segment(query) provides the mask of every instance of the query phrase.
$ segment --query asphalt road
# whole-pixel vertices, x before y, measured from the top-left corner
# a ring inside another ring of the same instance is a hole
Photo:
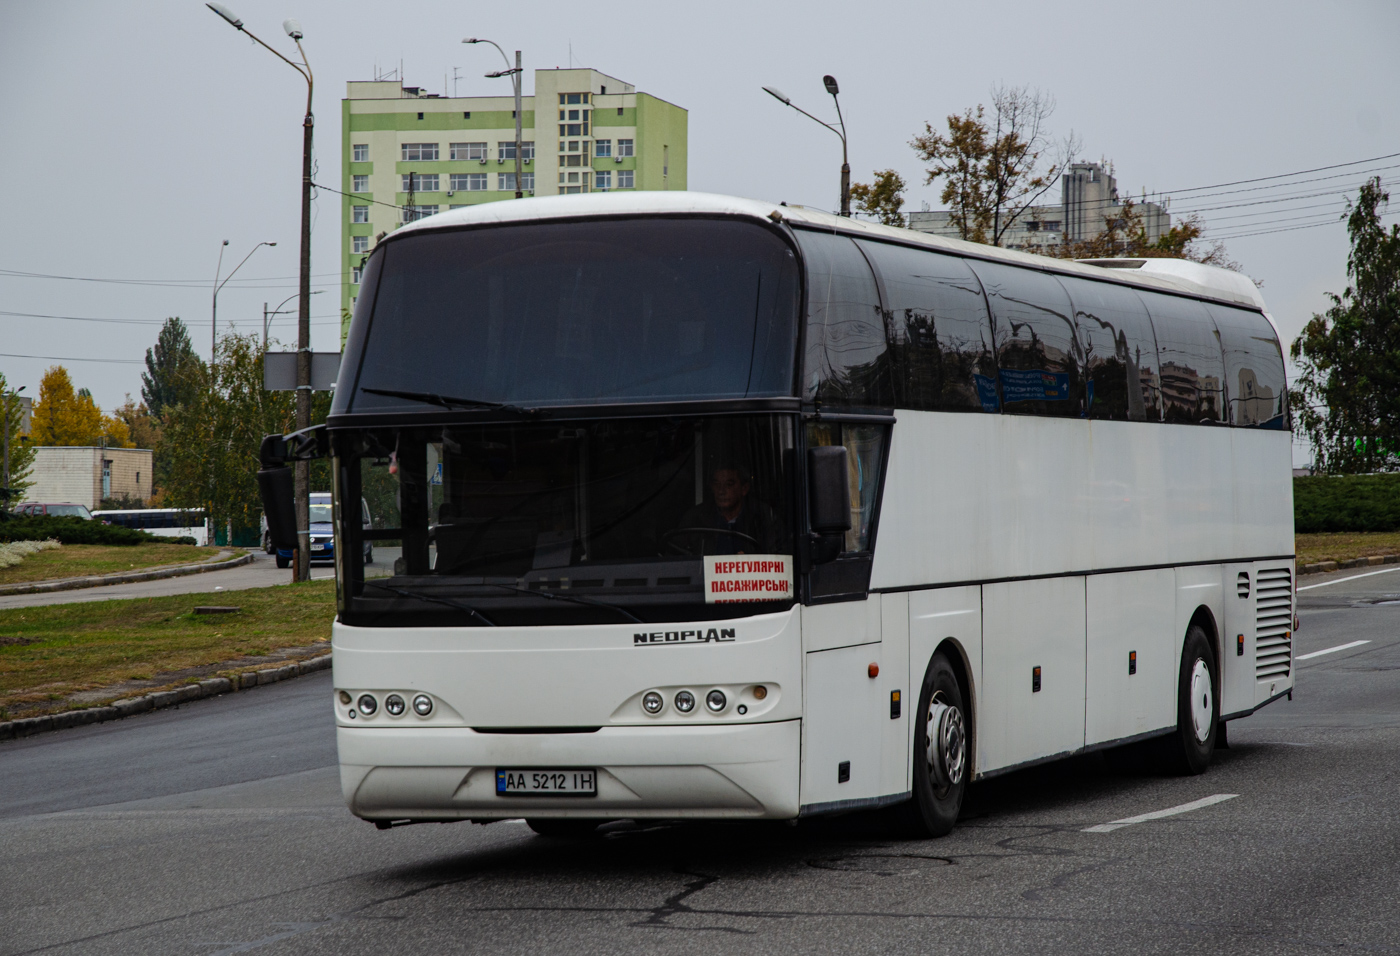
[[[1205,776],[1190,778],[1119,775],[1093,755],[977,784],[958,830],[940,841],[897,841],[868,818],[848,817],[813,825],[612,827],[591,841],[563,842],[537,837],[519,823],[427,825],[382,832],[349,816],[339,800],[327,675],[318,675],[118,722],[0,744],[0,953],[146,954],[627,953],[1060,953],[1230,953],[1400,952],[1400,574],[1385,573],[1331,584],[1356,572],[1304,579],[1296,654],[1305,655],[1357,641],[1369,643],[1299,661],[1296,696],[1230,725],[1231,746]],[[1197,810],[1101,832],[1088,828],[1226,793],[1236,795]]]
[[[49,593],[0,596],[0,609],[57,604],[223,591],[232,591],[286,584],[291,580],[291,569],[277,569],[274,557],[256,549],[253,562],[238,567],[173,578]],[[367,576],[392,573],[393,558],[399,556],[399,549],[376,548],[373,554],[374,562],[366,567]],[[335,574],[333,565],[312,564],[312,580],[333,579]]]

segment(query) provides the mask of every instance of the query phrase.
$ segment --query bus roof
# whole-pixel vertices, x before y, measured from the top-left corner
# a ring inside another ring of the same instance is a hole
[[[406,224],[386,239],[424,230],[517,222],[594,217],[652,215],[723,215],[785,222],[863,237],[926,247],[965,257],[1005,262],[1019,266],[1212,299],[1264,311],[1264,302],[1253,282],[1237,272],[1180,259],[1107,259],[1076,261],[1041,256],[828,214],[812,209],[717,194],[683,191],[636,191],[528,198],[511,202],[485,203],[451,210]]]

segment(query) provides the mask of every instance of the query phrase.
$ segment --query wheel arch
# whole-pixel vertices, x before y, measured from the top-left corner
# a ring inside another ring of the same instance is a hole
[[[977,751],[977,688],[972,678],[973,668],[966,650],[956,638],[948,637],[939,643],[932,654],[936,655],[942,652],[949,661],[963,695],[966,708],[964,716],[967,729],[968,761],[969,767],[968,780],[976,779],[978,770],[976,757]],[[917,698],[913,706],[918,707]],[[929,663],[925,663],[926,670]]]
[[[1215,690],[1218,701],[1223,691],[1223,651],[1220,632],[1213,613],[1207,605],[1199,605],[1193,613],[1187,627],[1188,634],[1191,627],[1199,625],[1204,631],[1215,658],[1214,676]],[[1178,651],[1179,655],[1184,649],[1187,634],[1183,634]]]

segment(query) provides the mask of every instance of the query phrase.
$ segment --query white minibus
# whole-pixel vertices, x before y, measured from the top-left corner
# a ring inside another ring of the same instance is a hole
[[[334,705],[343,793],[351,812],[384,828],[407,822],[523,818],[541,833],[583,832],[609,819],[788,819],[886,806],[912,833],[944,834],[955,824],[968,782],[1084,751],[1126,747],[1187,773],[1204,773],[1227,723],[1291,692],[1294,575],[1289,421],[1280,341],[1256,289],[1245,277],[1192,263],[1133,259],[1074,264],[767,203],[691,192],[542,197],[454,210],[407,225],[385,238],[368,258],[327,425],[265,444],[265,473],[323,450],[334,462],[339,605],[333,633]],[[355,556],[371,540],[401,542],[393,576],[367,579]],[[376,510],[366,530],[354,501]]]
[[[145,531],[153,535],[168,537],[190,537],[200,546],[207,544],[208,538],[207,522],[201,509],[154,508],[149,509],[100,510],[92,513],[94,519],[107,523]]]

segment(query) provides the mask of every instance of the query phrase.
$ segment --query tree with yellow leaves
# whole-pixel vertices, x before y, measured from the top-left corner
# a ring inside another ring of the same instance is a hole
[[[75,389],[69,372],[63,366],[52,366],[41,379],[38,398],[33,407],[30,441],[37,446],[91,446],[103,444],[109,447],[132,447],[129,428],[121,419],[103,414],[87,389]]]

